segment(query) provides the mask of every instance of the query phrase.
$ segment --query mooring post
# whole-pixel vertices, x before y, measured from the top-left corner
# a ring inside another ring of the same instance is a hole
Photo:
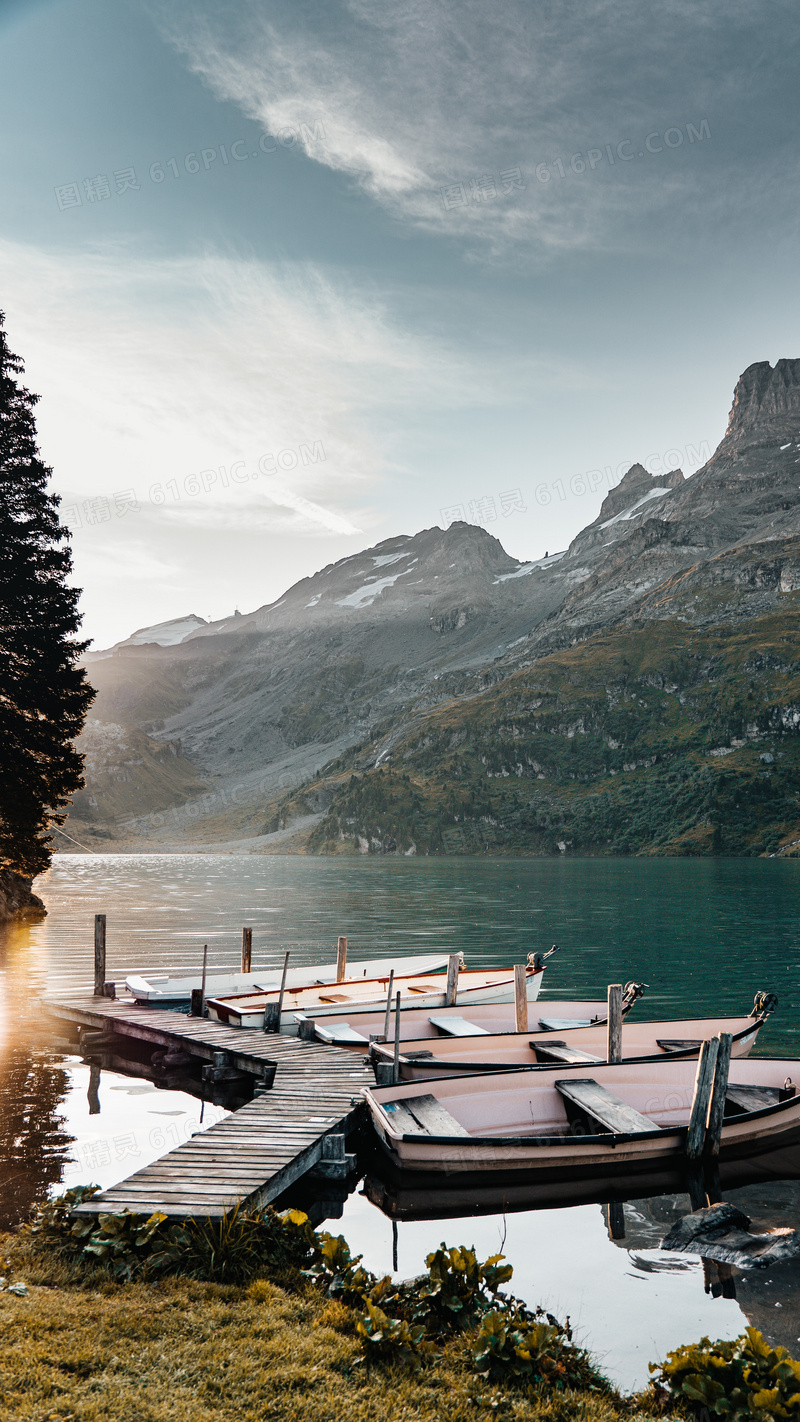
[[[449,1007],[456,1005],[457,999],[458,981],[460,961],[460,954],[452,954],[448,956],[448,962],[445,1005]]]
[[[723,1032],[718,1035],[718,1047],[711,1096],[708,1111],[704,1151],[714,1157],[719,1155],[721,1135],[728,1081],[732,1042],[732,1034]]]
[[[241,965],[241,971],[243,975],[249,975],[251,972],[252,948],[252,928],[243,927],[242,932]]]
[[[622,984],[609,984],[607,991],[607,1060],[609,1064],[622,1062],[622,1008],[623,988]]]
[[[99,1088],[101,1076],[101,1069],[99,1065],[95,1063],[90,1065],[89,1083],[87,1093],[87,1097],[89,1108],[89,1115],[93,1115],[100,1114]]]
[[[401,992],[396,993],[395,1014],[395,1035],[394,1039],[393,1078],[393,1084],[398,1084],[400,1077],[400,1069],[399,1065],[400,1051],[400,1014]]]
[[[392,997],[392,992],[394,977],[394,969],[392,968],[390,972],[388,987],[383,1038],[384,1042],[388,1041],[389,1023],[390,1012]]]
[[[346,969],[348,937],[339,935],[337,945],[336,983],[340,983],[345,980]]]
[[[514,968],[514,987],[516,1031],[524,1033],[528,1031],[527,969],[525,964],[516,964]]]
[[[691,1163],[699,1160],[703,1152],[709,1108],[719,1046],[719,1038],[713,1038],[703,1042],[701,1047],[694,1086],[694,1090],[686,1141],[686,1156]]]
[[[286,983],[290,951],[285,952],[278,1002],[274,1004],[265,1004],[264,1021],[264,1032],[280,1032],[280,1026]]]
[[[201,982],[201,988],[191,990],[190,1004],[190,1015],[203,1018],[205,1014],[205,1002],[207,971],[207,961],[208,947],[204,944],[203,957],[203,964]]]
[[[94,996],[105,997],[106,965],[106,914],[96,914],[94,922]]]

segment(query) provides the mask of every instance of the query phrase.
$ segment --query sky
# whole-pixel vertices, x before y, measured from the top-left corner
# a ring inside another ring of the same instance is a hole
[[[71,532],[86,635],[102,648],[143,626],[192,613],[212,620],[272,602],[292,582],[380,540],[461,518],[483,526],[522,561],[564,548],[631,464],[694,473],[722,437],[737,377],[750,362],[798,356],[798,48],[800,21],[794,0],[666,0],[658,6],[630,0],[262,0],[0,0],[0,298],[11,348],[25,359],[27,385],[39,394],[38,437]]]

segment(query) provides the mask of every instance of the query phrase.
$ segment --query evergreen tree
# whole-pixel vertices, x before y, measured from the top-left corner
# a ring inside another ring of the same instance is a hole
[[[9,350],[0,311],[0,874],[16,876],[28,881],[47,868],[52,854],[49,827],[63,823],[69,797],[83,785],[82,757],[73,747],[95,693],[76,661],[89,644],[74,639],[81,620],[77,608],[79,591],[65,584],[72,565],[68,531],[58,521],[59,498],[45,491],[51,471],[42,461],[37,448],[34,408],[39,399],[20,383],[24,363]]]

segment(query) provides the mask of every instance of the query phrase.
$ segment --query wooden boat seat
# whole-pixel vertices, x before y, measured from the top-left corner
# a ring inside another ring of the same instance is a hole
[[[384,1103],[383,1108],[391,1120],[403,1134],[469,1137],[469,1133],[439,1102],[432,1094],[424,1094],[419,1096],[405,1099],[401,1101]]]
[[[320,994],[319,997],[320,1002],[325,1003],[329,1003],[346,1002],[350,1001],[349,995],[340,993],[332,993],[328,994]]]
[[[538,1061],[545,1063],[582,1064],[597,1064],[606,1060],[558,1040],[552,1039],[545,1043],[538,1041],[531,1040],[529,1044],[536,1055]]]
[[[553,1084],[564,1100],[571,1125],[589,1126],[590,1130],[620,1134],[639,1133],[658,1129],[655,1123],[615,1096],[605,1088],[592,1079],[560,1079]]]
[[[440,1033],[454,1037],[484,1035],[490,1035],[486,1029],[470,1022],[462,1016],[430,1016],[428,1020]]]
[[[729,1084],[726,1093],[726,1114],[735,1114],[762,1109],[791,1098],[796,1094],[795,1086],[783,1087],[771,1087],[751,1085]]]
[[[689,1051],[700,1051],[702,1044],[701,1040],[697,1039],[657,1039],[657,1046],[662,1050],[666,1052]]]
[[[587,1028],[603,1024],[606,1019],[598,1017],[593,1019],[567,1019],[539,1018],[539,1026],[542,1031],[562,1031],[580,1028]]]
[[[434,1055],[432,1051],[423,1049],[411,1051],[403,1054],[403,1059],[409,1061],[434,1060]]]
[[[354,1029],[347,1023],[334,1023],[330,1025],[318,1020],[314,1025],[315,1034],[318,1040],[329,1043],[347,1043],[369,1047],[368,1039]]]

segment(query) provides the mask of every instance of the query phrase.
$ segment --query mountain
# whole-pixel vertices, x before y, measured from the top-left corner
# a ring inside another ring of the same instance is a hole
[[[84,739],[92,759],[71,817],[75,838],[111,838],[118,849],[228,843],[252,848],[336,852],[537,852],[793,853],[798,839],[800,664],[797,654],[797,594],[800,589],[800,360],[752,364],[738,380],[725,436],[709,462],[689,480],[678,469],[656,478],[635,464],[567,550],[528,564],[516,561],[483,529],[462,523],[387,540],[297,583],[273,604],[213,624],[191,617],[141,631],[91,661],[91,676],[99,694]]]

